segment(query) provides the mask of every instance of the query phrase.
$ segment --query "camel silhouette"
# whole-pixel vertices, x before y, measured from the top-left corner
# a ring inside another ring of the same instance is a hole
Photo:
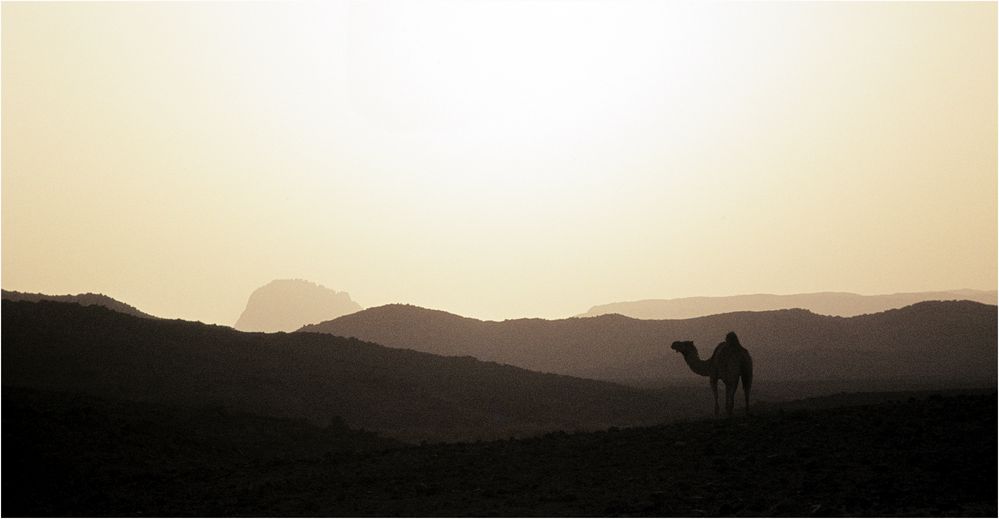
[[[718,344],[710,358],[706,360],[700,360],[696,346],[692,341],[679,341],[673,342],[671,348],[682,354],[687,364],[695,374],[709,377],[715,401],[715,415],[719,415],[719,408],[717,383],[720,378],[725,383],[726,403],[726,409],[728,416],[732,417],[734,404],[734,397],[741,377],[745,397],[746,413],[749,414],[749,401],[753,375],[752,360],[748,352],[742,345],[734,332],[729,332],[726,336],[726,340]]]

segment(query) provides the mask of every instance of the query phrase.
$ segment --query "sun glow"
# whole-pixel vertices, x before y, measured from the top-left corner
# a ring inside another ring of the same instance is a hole
[[[634,2],[389,2],[322,5],[308,3],[309,11],[294,18],[265,13],[222,41],[262,43],[241,46],[240,59],[228,62],[231,77],[240,79],[245,102],[269,122],[268,143],[286,133],[327,151],[315,160],[341,167],[345,157],[381,190],[394,185],[421,192],[425,200],[444,203],[457,197],[490,203],[509,194],[550,196],[568,189],[577,195],[596,195],[605,183],[636,175],[669,178],[696,174],[679,168],[643,167],[667,154],[678,158],[723,128],[739,124],[750,105],[737,104],[768,86],[751,76],[768,72],[764,66],[747,67],[736,46],[718,43],[766,37],[761,27],[749,31],[732,16],[718,18],[719,6]]]

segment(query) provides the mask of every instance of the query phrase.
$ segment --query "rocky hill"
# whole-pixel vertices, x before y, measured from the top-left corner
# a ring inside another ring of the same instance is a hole
[[[244,310],[234,325],[237,330],[263,332],[293,331],[307,324],[319,322],[359,311],[363,308],[352,300],[348,293],[335,291],[318,284],[303,280],[275,280],[257,289],[251,294]]]

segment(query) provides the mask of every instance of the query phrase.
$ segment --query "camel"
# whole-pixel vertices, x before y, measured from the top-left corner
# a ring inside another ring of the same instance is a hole
[[[749,401],[753,375],[752,360],[747,350],[743,348],[734,332],[729,332],[726,336],[726,340],[718,344],[711,358],[704,360],[700,360],[696,347],[692,341],[675,341],[670,348],[682,354],[687,364],[695,374],[709,377],[715,401],[715,415],[719,415],[719,408],[717,383],[720,378],[725,383],[726,403],[726,410],[729,417],[733,415],[734,398],[740,379],[742,379],[746,410],[749,415]]]

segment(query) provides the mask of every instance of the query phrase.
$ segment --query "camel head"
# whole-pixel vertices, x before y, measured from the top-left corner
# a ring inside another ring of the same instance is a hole
[[[692,352],[696,352],[696,348],[692,341],[676,341],[671,344],[671,349],[680,353],[686,355]]]

